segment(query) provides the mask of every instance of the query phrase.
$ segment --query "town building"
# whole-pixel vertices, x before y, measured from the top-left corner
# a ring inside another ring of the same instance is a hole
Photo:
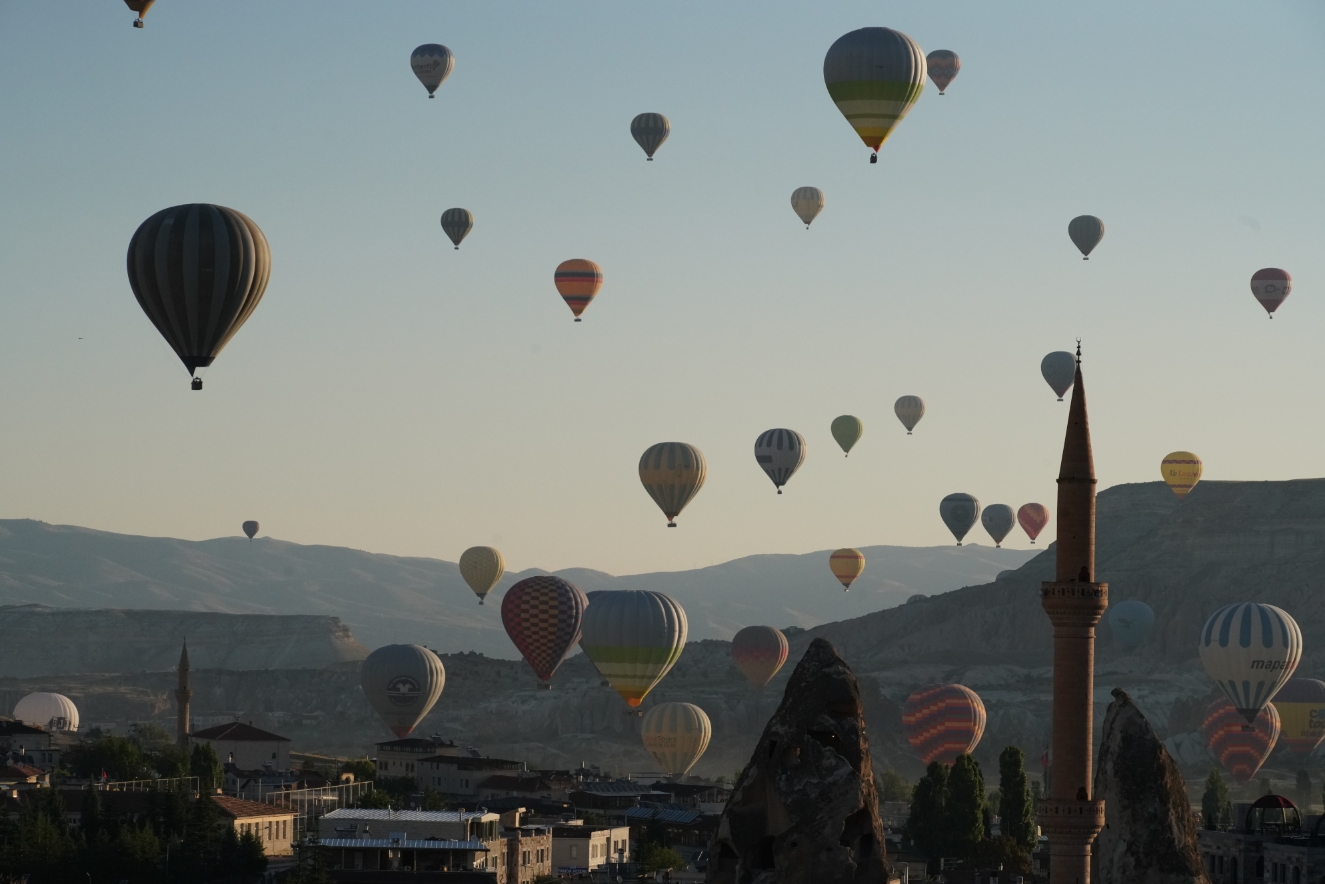
[[[1199,830],[1197,842],[1210,884],[1241,884],[1254,881],[1270,884],[1319,884],[1325,880],[1325,833],[1320,816],[1304,817],[1292,802],[1282,796],[1267,794],[1253,803],[1239,803],[1234,806],[1236,822],[1226,830]]]
[[[266,731],[243,722],[236,721],[197,731],[190,735],[193,743],[210,745],[223,765],[231,765],[240,770],[265,770],[284,771],[289,770],[289,750],[291,742],[288,738]]]
[[[238,835],[251,834],[257,837],[263,846],[264,852],[268,857],[292,857],[295,832],[294,822],[296,814],[271,805],[227,796],[216,795],[208,797],[218,808],[223,819],[227,821]]]
[[[58,768],[63,750],[69,739],[41,728],[13,720],[3,719],[0,723],[0,763],[23,764],[40,768],[45,771],[52,771]]]
[[[505,884],[507,866],[506,843],[499,815],[487,812],[390,810],[386,809],[342,808],[322,816],[318,821],[318,833],[322,845],[332,851],[340,870],[415,871],[481,871],[494,873],[496,884]]]
[[[589,874],[603,869],[606,863],[617,861],[619,854],[622,861],[630,861],[632,857],[630,846],[630,828],[625,826],[602,826],[586,825],[582,820],[575,819],[551,826],[552,842],[552,873],[560,876]]]
[[[551,826],[532,824],[506,827],[502,830],[506,841],[506,884],[531,884],[538,878],[552,875],[553,834]],[[512,811],[517,822],[520,817],[520,811]]]
[[[423,759],[441,755],[457,755],[461,754],[455,743],[435,738],[407,738],[375,743],[376,754],[374,760],[379,775],[397,777],[405,776],[418,777],[421,768],[420,763]]]
[[[515,774],[524,770],[524,762],[503,759],[463,756],[435,755],[418,761],[418,771],[416,775],[417,787],[420,791],[429,790],[453,796],[478,798],[479,794],[479,784],[496,774]]]
[[[12,761],[6,764],[0,764],[0,787],[9,789],[20,788],[34,788],[50,785],[50,773],[41,769],[18,761]]]
[[[323,775],[307,771],[242,770],[232,765],[225,765],[222,790],[225,794],[253,801],[264,801],[270,793],[310,789],[324,789],[331,785]]]
[[[537,775],[517,776],[501,774],[488,777],[478,784],[477,793],[478,801],[486,803],[493,800],[505,798],[517,798],[531,802],[536,800],[551,801],[556,797],[558,790],[548,781]]]

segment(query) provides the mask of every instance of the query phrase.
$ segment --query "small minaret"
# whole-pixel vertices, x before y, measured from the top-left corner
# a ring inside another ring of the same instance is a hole
[[[177,703],[177,726],[176,741],[178,748],[189,749],[190,702],[192,694],[189,683],[190,666],[187,650],[187,643],[185,640],[178,665],[178,682],[175,696]]]
[[[1104,825],[1104,802],[1092,800],[1094,643],[1094,628],[1108,606],[1108,584],[1095,582],[1095,478],[1078,341],[1077,365],[1058,483],[1056,580],[1042,584],[1042,604],[1053,625],[1052,777],[1050,793],[1040,806],[1039,822],[1050,843],[1050,880],[1055,884],[1089,884],[1091,846]]]

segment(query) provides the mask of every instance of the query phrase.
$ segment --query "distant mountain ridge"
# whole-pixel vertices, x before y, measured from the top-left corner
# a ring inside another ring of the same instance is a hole
[[[338,547],[296,544],[263,537],[251,542],[241,536],[194,541],[124,535],[26,520],[0,520],[0,605],[41,604],[58,608],[177,610],[239,614],[307,614],[338,618],[368,649],[392,642],[416,642],[450,652],[474,651],[509,660],[518,656],[500,625],[500,597],[516,580],[545,571],[531,570],[507,575],[482,607],[463,582],[454,563],[434,559],[391,556]],[[688,610],[691,639],[727,638],[750,623],[809,627],[894,606],[917,593],[930,595],[988,581],[1003,570],[1020,566],[1033,552],[971,545],[933,548],[865,547],[869,565],[850,593],[844,593],[827,568],[827,551],[802,555],[760,555],[691,571],[615,576],[588,569],[557,571],[587,591],[607,589],[651,589],[669,593]]]

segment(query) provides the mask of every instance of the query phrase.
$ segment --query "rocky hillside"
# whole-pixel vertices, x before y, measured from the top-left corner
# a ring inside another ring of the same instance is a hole
[[[415,642],[451,651],[477,651],[500,658],[517,656],[498,620],[500,597],[514,581],[540,571],[508,574],[482,607],[460,577],[455,564],[434,559],[387,556],[338,547],[306,546],[260,537],[253,542],[238,536],[199,542],[122,535],[24,520],[0,520],[0,605],[44,604],[52,607],[162,609],[247,614],[317,614],[340,618],[368,648],[394,642]],[[1033,553],[971,544],[938,548],[866,547],[869,565],[850,593],[844,593],[827,568],[828,551],[799,555],[760,555],[698,570],[622,576],[584,569],[559,572],[585,589],[651,589],[670,593],[688,610],[693,639],[728,638],[751,622],[808,627],[897,605],[916,594],[933,594],[990,580],[1001,571],[1022,565]],[[16,673],[0,664],[0,675]]]

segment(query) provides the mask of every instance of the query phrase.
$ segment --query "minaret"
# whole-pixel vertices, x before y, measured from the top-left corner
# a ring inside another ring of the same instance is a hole
[[[1104,801],[1091,801],[1093,746],[1094,629],[1108,605],[1108,585],[1095,581],[1095,478],[1078,341],[1076,371],[1058,483],[1058,514],[1056,580],[1042,584],[1042,604],[1054,627],[1052,731],[1052,776],[1050,793],[1040,806],[1039,822],[1050,843],[1050,884],[1089,884],[1091,846],[1104,825]]]
[[[178,682],[175,694],[177,705],[177,725],[176,742],[178,747],[188,750],[189,746],[190,702],[192,694],[189,684],[189,676],[190,668],[186,642],[185,640],[178,665]]]

